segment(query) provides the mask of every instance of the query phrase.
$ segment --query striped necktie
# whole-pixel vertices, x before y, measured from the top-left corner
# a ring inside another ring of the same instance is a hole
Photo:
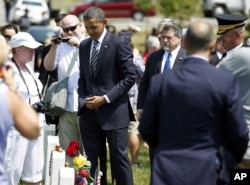
[[[171,64],[170,60],[171,56],[171,52],[169,52],[167,56],[166,62],[164,68],[163,72],[167,71],[171,69],[171,65],[169,64]]]
[[[92,49],[91,58],[90,66],[91,68],[91,72],[93,77],[95,76],[96,66],[97,63],[99,50],[97,48],[99,43],[98,41],[94,41],[94,45]]]

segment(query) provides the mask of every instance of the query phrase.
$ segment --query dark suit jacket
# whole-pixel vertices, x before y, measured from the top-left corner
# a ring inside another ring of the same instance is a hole
[[[164,49],[160,49],[160,50],[154,52],[150,54],[147,60],[145,71],[143,75],[143,77],[139,87],[139,91],[137,103],[137,108],[139,109],[143,108],[147,91],[151,78],[156,74],[160,73],[161,71],[162,58],[164,54],[165,50]],[[178,53],[174,63],[173,68],[174,68],[179,65],[182,64],[182,60],[185,56],[185,50],[182,48],[181,48]]]
[[[216,55],[216,51],[212,52],[211,54],[209,63],[212,65],[216,66],[220,61],[220,60],[217,54]]]
[[[239,96],[239,89],[237,81],[233,75],[223,71],[211,65],[206,61],[198,58],[188,58],[183,61],[183,65],[179,66],[174,69],[153,77],[147,95],[139,128],[140,133],[144,140],[152,146],[156,148],[153,163],[153,167],[152,184],[159,184],[178,185],[189,184],[216,185],[217,149],[222,146],[231,152],[236,161],[240,161],[246,150],[248,143],[248,129],[245,120],[241,100]]]
[[[81,42],[80,47],[80,55],[79,53],[80,61],[80,77],[78,83],[79,86],[78,91],[79,97],[83,98],[92,95],[96,95],[101,96],[106,95],[112,103],[103,104],[96,112],[99,123],[104,130],[109,130],[113,129],[124,128],[128,126],[130,121],[129,112],[129,101],[127,93],[132,86],[135,82],[136,76],[136,68],[133,62],[133,57],[130,46],[125,43],[123,39],[109,32],[107,32],[102,43],[100,48],[98,60],[96,68],[96,74],[94,80],[92,77],[89,63],[91,43],[93,41],[89,38]],[[84,105],[79,112],[80,115],[84,115],[88,109]]]

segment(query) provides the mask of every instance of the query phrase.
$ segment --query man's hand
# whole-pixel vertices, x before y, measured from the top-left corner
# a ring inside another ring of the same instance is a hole
[[[80,44],[81,41],[76,37],[68,37],[69,39],[68,43],[67,41],[68,44],[73,46],[79,48]]]
[[[141,115],[142,117],[143,109],[137,109],[136,116],[137,116],[137,120],[140,121]]]
[[[86,107],[90,109],[97,109],[101,106],[106,103],[106,101],[104,97],[102,96],[91,96],[92,97],[88,97],[86,104]]]

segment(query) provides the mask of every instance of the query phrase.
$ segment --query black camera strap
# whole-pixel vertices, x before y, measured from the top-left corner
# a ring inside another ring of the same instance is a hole
[[[30,92],[28,86],[22,73],[20,67],[19,67],[13,57],[12,59],[13,63],[15,64],[19,72],[20,76],[22,79],[27,89],[28,94],[29,98],[29,103],[31,106]],[[28,66],[25,66],[27,70],[32,77],[35,83],[36,87],[39,97],[40,101],[42,101],[42,97],[40,92],[39,89],[37,82],[34,77],[30,71],[27,67]]]
[[[28,68],[27,66],[26,69],[27,69],[29,73],[32,77],[35,83],[36,87],[39,97],[40,101],[42,101],[42,96],[39,90],[39,88],[36,80],[33,73],[31,73],[31,72]]]

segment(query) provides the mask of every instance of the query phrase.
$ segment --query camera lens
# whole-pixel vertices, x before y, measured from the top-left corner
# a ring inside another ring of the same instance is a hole
[[[43,102],[36,102],[38,103],[34,103],[32,106],[34,110],[38,113],[45,113],[46,112],[45,103]]]

